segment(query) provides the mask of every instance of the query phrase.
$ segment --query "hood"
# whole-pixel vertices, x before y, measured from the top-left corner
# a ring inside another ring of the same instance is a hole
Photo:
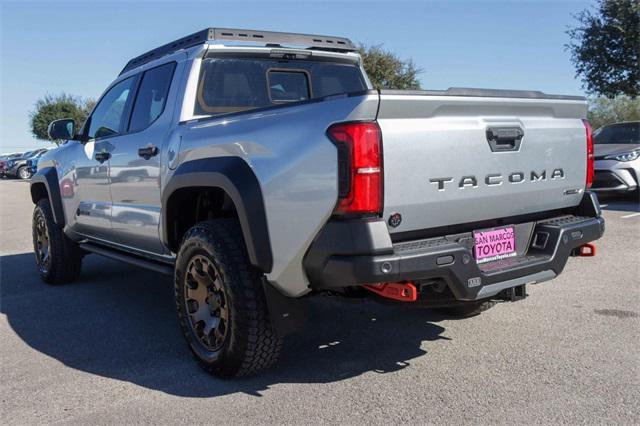
[[[611,155],[627,152],[640,149],[640,144],[594,144],[594,153],[596,158]]]

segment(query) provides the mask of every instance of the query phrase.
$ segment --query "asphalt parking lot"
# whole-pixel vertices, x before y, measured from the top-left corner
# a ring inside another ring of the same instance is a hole
[[[222,381],[206,375],[192,361],[175,320],[171,279],[93,255],[86,257],[80,282],[54,288],[40,282],[34,269],[31,244],[31,205],[26,182],[2,180],[0,184],[0,358],[1,420],[3,424],[60,423],[121,423],[374,423],[601,423],[638,424],[640,418],[640,209],[634,200],[603,199],[608,229],[595,258],[573,258],[558,279],[528,288],[529,298],[515,303],[502,303],[481,315],[464,321],[440,317],[428,311],[362,302],[344,302],[322,297],[314,301],[306,332],[288,338],[280,363],[260,376],[234,381]]]

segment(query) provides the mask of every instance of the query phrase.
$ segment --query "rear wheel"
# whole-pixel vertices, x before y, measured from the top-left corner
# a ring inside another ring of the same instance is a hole
[[[32,173],[28,166],[23,166],[19,168],[17,173],[19,178],[25,180],[27,180],[31,178],[32,177]]]
[[[235,219],[219,219],[199,223],[192,227],[184,237],[176,262],[175,281],[175,295],[180,326],[193,354],[201,366],[209,373],[224,378],[243,376],[255,373],[271,365],[277,360],[283,342],[275,333],[268,314],[261,273],[249,263],[239,224]]]
[[[55,224],[49,200],[45,198],[38,201],[34,210],[32,222],[32,228],[33,242],[36,265],[40,276],[43,281],[50,284],[60,284],[73,282],[78,278],[81,270],[82,252],[78,245],[64,234],[63,230]]]

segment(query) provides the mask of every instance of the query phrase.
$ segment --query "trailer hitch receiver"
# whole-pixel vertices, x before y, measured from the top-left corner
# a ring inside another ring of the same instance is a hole
[[[371,284],[363,285],[364,288],[382,297],[398,301],[407,302],[415,302],[417,299],[417,287],[411,282],[391,282],[389,283]]]

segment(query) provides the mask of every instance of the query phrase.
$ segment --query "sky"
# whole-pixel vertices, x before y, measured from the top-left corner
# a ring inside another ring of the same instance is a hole
[[[83,97],[98,97],[129,59],[155,47],[207,27],[226,27],[345,36],[356,42],[371,45],[378,44],[406,59],[411,58],[422,71],[420,81],[424,89],[445,89],[449,87],[466,87],[538,90],[554,94],[580,95],[584,93],[564,45],[569,41],[565,31],[577,21],[571,16],[594,5],[594,1],[516,1],[333,1],[228,2],[148,1],[60,1],[0,0],[0,152],[20,151],[49,145],[32,137],[29,128],[29,114],[37,100],[46,94],[67,93]]]

